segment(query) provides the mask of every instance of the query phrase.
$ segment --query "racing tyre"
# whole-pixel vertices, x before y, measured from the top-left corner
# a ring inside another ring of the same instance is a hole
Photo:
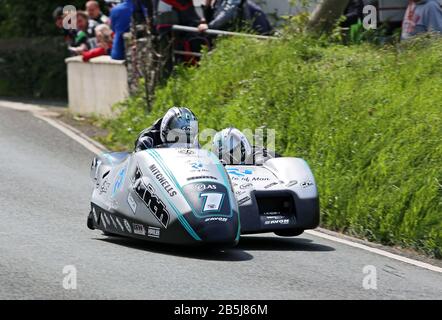
[[[299,229],[288,229],[284,230],[281,230],[274,233],[277,235],[283,237],[293,237],[301,235],[304,231],[305,230]]]

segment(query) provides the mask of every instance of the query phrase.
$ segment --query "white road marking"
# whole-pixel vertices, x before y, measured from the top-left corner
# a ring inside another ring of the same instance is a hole
[[[102,153],[106,148],[88,137],[74,128],[60,121],[44,116],[44,112],[46,109],[38,106],[20,103],[5,101],[0,100],[0,107],[5,107],[11,109],[23,111],[30,111],[36,117],[45,121],[71,138],[79,143],[87,149],[97,155]],[[398,255],[383,250],[333,236],[325,233],[313,230],[306,230],[305,233],[331,241],[347,245],[399,261],[436,272],[442,273],[442,268],[423,262]]]
[[[405,257],[395,254],[389,252],[381,249],[375,248],[362,244],[344,239],[337,237],[321,232],[313,230],[306,230],[305,233],[318,237],[343,244],[348,245],[360,249],[383,256],[399,261],[426,269],[437,272],[442,273],[442,268],[423,262]]]
[[[43,120],[69,137],[80,144],[88,150],[97,155],[101,154],[102,152],[106,150],[105,147],[90,138],[71,126],[63,122],[53,118],[46,116],[47,112],[47,109],[34,105],[0,100],[0,107],[4,107],[10,109],[21,111],[26,111],[30,112],[37,118]]]

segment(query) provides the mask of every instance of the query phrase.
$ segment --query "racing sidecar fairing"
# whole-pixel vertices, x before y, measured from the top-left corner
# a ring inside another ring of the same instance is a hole
[[[238,208],[225,168],[211,152],[197,149],[175,148],[157,148],[131,153],[107,153],[95,158],[92,163],[91,176],[95,184],[91,201],[91,209],[88,219],[88,228],[99,229],[106,233],[126,236],[163,243],[187,245],[207,244],[211,246],[232,246],[238,243],[240,232]]]
[[[281,236],[295,236],[301,234],[304,230],[316,228],[319,224],[319,197],[314,177],[308,165],[303,159],[286,157],[268,159],[261,165],[248,166],[244,165],[228,165],[226,168],[231,180],[239,208],[242,234],[273,232]]]

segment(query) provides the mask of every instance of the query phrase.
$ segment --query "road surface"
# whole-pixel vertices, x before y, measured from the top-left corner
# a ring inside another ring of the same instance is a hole
[[[120,238],[108,238],[99,232],[87,229],[86,222],[92,185],[89,176],[89,167],[93,154],[78,143],[40,119],[27,112],[0,108],[0,299],[442,299],[442,273],[428,270],[343,244],[306,234],[296,238],[280,238],[273,235],[251,236],[243,237],[238,247],[230,250],[210,252],[191,251]],[[73,264],[77,271],[77,289],[69,290],[63,289],[63,267]],[[363,267],[374,266],[377,289],[365,289]]]

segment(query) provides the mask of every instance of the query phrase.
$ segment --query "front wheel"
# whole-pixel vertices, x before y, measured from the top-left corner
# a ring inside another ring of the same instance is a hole
[[[293,237],[301,235],[304,231],[305,230],[300,229],[286,229],[284,230],[276,231],[275,234],[282,237]]]

